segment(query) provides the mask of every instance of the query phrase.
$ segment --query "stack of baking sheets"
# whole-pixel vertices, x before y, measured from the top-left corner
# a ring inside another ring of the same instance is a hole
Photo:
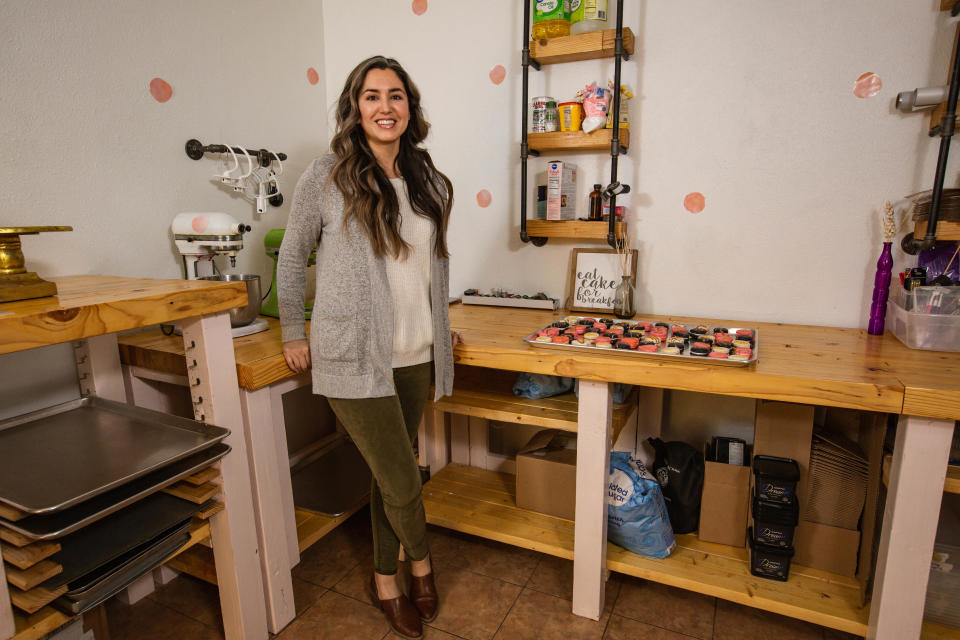
[[[203,503],[219,491],[213,484],[188,493],[187,500],[159,491],[177,492],[173,485],[184,478],[194,478],[231,449],[221,442],[229,430],[187,419],[95,398],[88,397],[0,422],[0,538],[13,605],[29,614],[52,602],[69,613],[79,613],[100,603],[164,561],[188,541],[191,516],[211,506]]]
[[[868,463],[859,445],[839,434],[827,431],[816,431],[813,438],[810,461],[804,519],[826,525],[853,530],[858,529],[859,519],[865,503],[868,481]]]

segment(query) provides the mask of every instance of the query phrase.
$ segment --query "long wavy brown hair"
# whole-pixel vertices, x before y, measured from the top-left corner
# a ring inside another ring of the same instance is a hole
[[[331,149],[338,158],[329,176],[344,196],[346,204],[345,220],[356,219],[364,230],[377,256],[389,255],[399,259],[406,258],[410,247],[400,235],[401,218],[396,193],[383,169],[379,166],[362,128],[358,100],[367,73],[372,69],[393,70],[400,79],[407,95],[410,113],[408,126],[400,139],[396,170],[405,180],[412,210],[417,214],[431,219],[435,225],[435,253],[440,258],[449,257],[446,242],[446,232],[453,199],[452,182],[435,167],[429,153],[418,145],[426,138],[430,126],[423,116],[420,103],[420,93],[397,60],[376,55],[359,63],[347,78],[336,108],[336,132],[331,142]]]

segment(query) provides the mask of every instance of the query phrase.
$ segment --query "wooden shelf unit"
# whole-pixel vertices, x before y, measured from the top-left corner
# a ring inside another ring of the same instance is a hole
[[[669,558],[660,560],[640,556],[608,543],[607,566],[610,570],[724,599],[863,636],[867,631],[869,607],[860,606],[859,586],[855,579],[794,565],[788,582],[767,580],[750,575],[747,549],[701,542],[693,535],[679,535],[677,548]],[[514,476],[450,463],[436,474],[424,487],[424,503],[428,523],[568,559],[573,559],[574,525],[572,521],[521,509],[516,506]]]
[[[527,219],[527,232],[530,237],[593,239],[606,240],[610,224],[606,221],[582,221],[578,220],[564,221],[554,221],[538,219]],[[618,222],[615,226],[615,237],[623,237],[627,232],[627,222]]]
[[[613,58],[615,53],[614,46],[616,32],[615,28],[601,31],[571,35],[536,41],[531,41],[529,45],[531,57],[543,65],[608,58]],[[629,55],[634,55],[635,37],[630,27],[623,27],[623,42],[625,51]]]
[[[541,156],[546,152],[595,151],[610,151],[612,139],[612,129],[602,129],[591,133],[581,131],[563,131],[540,133],[528,133],[528,144],[530,149],[540,152]],[[629,147],[629,128],[621,127],[619,131],[619,145],[621,151],[626,151]]]

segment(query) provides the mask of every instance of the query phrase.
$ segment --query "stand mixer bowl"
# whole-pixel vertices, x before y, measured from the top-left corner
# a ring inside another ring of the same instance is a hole
[[[203,280],[209,280],[231,282],[244,281],[247,287],[248,301],[244,307],[234,308],[229,311],[231,327],[240,327],[248,325],[256,319],[260,310],[261,298],[260,276],[253,274],[223,274],[199,278]]]

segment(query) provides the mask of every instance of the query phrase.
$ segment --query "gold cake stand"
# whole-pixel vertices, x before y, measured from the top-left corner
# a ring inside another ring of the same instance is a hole
[[[0,303],[56,295],[57,291],[55,283],[44,280],[35,273],[26,271],[24,256],[19,235],[32,235],[44,232],[73,231],[71,226],[22,226],[20,227],[0,227]]]

